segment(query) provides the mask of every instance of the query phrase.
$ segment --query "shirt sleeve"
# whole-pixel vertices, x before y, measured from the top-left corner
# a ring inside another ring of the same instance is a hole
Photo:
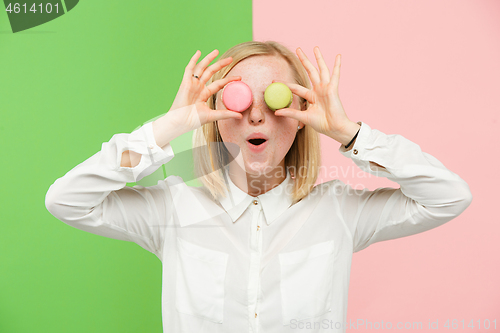
[[[115,134],[109,141],[102,144],[101,150],[65,174],[51,185],[45,197],[45,203],[49,212],[58,219],[69,225],[84,231],[110,238],[134,242],[161,258],[164,231],[164,227],[167,222],[171,201],[169,189],[164,181],[159,181],[158,185],[147,187],[139,186],[127,187],[126,182],[135,182],[154,172],[163,164],[171,160],[175,156],[169,143],[162,148],[156,144],[151,121],[129,134]],[[123,151],[130,150],[142,155],[139,164],[132,168],[120,166]]]
[[[371,129],[366,123],[362,124],[353,148],[347,151],[342,145],[339,149],[341,154],[352,159],[356,165],[364,171],[377,176],[382,176],[398,183],[401,188],[379,188],[373,191],[354,189],[340,181],[336,182],[334,188],[339,204],[340,213],[350,232],[353,240],[353,252],[360,251],[373,243],[412,235],[440,226],[461,214],[471,204],[472,196],[468,184],[434,157],[422,151],[418,145],[400,135],[387,135],[375,129]]]

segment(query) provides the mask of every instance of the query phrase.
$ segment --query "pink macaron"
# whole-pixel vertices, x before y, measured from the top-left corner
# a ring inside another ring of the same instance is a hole
[[[222,94],[222,100],[226,108],[230,110],[238,112],[242,112],[249,108],[252,103],[252,91],[248,85],[241,81],[232,81],[226,85],[223,89]]]

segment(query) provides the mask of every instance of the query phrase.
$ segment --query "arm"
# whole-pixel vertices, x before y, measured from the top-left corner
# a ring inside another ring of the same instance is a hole
[[[171,110],[169,116],[165,115],[158,119],[152,122],[152,130],[154,134],[154,141],[157,145],[157,146],[168,150],[166,147],[171,141],[182,133],[175,133],[170,125],[172,124],[172,120],[170,116],[180,116],[179,112],[184,110]],[[126,167],[131,168],[136,167],[139,163],[141,159],[141,154],[131,150],[127,150],[122,152],[120,167]],[[151,142],[151,134],[149,137]],[[171,128],[169,131],[169,127]]]
[[[338,149],[343,155],[350,158],[364,171],[377,176],[384,176],[400,185],[400,189],[380,188],[373,191],[358,191],[342,183],[336,194],[342,216],[353,237],[353,251],[357,252],[376,242],[412,235],[437,227],[458,216],[471,204],[472,196],[467,183],[432,156],[422,151],[419,146],[400,135],[387,135],[362,123],[360,131],[352,149],[345,150],[343,145]]]
[[[338,91],[340,72],[341,56],[337,54],[332,76],[318,46],[314,51],[319,70],[310,62],[304,52],[298,47],[297,54],[308,74],[312,84],[311,89],[295,84],[288,84],[293,93],[305,99],[310,103],[306,111],[288,108],[277,110],[274,115],[290,117],[341,143],[340,151],[344,156],[349,157],[364,171],[379,176],[383,176],[400,184],[400,189],[384,188],[360,193],[339,181],[330,182],[335,200],[334,204],[352,236],[354,253],[376,242],[410,235],[434,228],[456,217],[470,205],[472,197],[467,183],[432,156],[422,152],[418,145],[399,135],[386,135],[362,123],[359,133],[353,145],[347,151],[344,147],[353,137],[360,126],[349,120],[340,100]]]
[[[209,66],[219,52],[215,49],[199,63],[197,61],[201,53],[197,51],[186,67],[181,84],[170,110],[162,117],[129,134],[115,134],[110,141],[103,144],[101,151],[74,168],[50,186],[45,199],[46,206],[50,213],[62,221],[79,229],[107,237],[135,242],[149,251],[154,253],[161,259],[165,225],[170,222],[173,211],[171,189],[167,184],[167,180],[159,181],[158,185],[145,188],[141,186],[126,187],[126,182],[135,182],[150,174],[172,159],[174,155],[169,142],[180,135],[215,121],[232,118],[241,119],[241,114],[230,111],[212,110],[207,105],[207,99],[230,82],[242,78],[233,76],[207,83],[213,74],[231,63],[232,57],[222,59]],[[172,179],[173,183],[185,189],[186,185],[177,179]],[[199,77],[194,79],[194,70]]]
[[[71,170],[52,184],[46,194],[45,203],[50,213],[67,224],[82,230],[106,237],[135,242],[149,251],[159,256],[161,252],[164,224],[168,222],[168,214],[171,209],[167,206],[171,201],[169,189],[164,181],[159,181],[157,185],[146,188],[138,185],[132,188],[126,186],[126,182],[135,182],[152,173],[173,158],[174,154],[169,142],[162,147],[157,145],[152,123],[148,123],[130,134],[115,134],[109,142],[103,143],[100,151]],[[133,154],[137,156],[133,167],[129,167],[130,163],[122,158],[126,154]],[[168,127],[164,127],[161,131],[170,133],[172,138],[181,134]]]

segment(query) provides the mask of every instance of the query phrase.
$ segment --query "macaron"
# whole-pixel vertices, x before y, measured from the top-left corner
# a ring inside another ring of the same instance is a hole
[[[252,103],[252,92],[249,86],[245,83],[241,81],[232,81],[223,88],[222,95],[222,100],[226,108],[230,110],[238,112],[242,112],[249,108]]]
[[[284,84],[279,82],[275,82],[268,86],[265,91],[264,97],[265,101],[269,108],[273,111],[280,109],[289,107],[292,103],[293,97],[292,93],[288,86]]]

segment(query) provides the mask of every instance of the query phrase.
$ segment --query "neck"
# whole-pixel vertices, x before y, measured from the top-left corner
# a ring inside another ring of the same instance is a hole
[[[238,188],[254,197],[264,194],[280,184],[286,179],[287,173],[283,163],[280,165],[265,173],[256,173],[254,174],[248,173],[244,170],[234,161],[229,164],[229,175],[232,181]]]

